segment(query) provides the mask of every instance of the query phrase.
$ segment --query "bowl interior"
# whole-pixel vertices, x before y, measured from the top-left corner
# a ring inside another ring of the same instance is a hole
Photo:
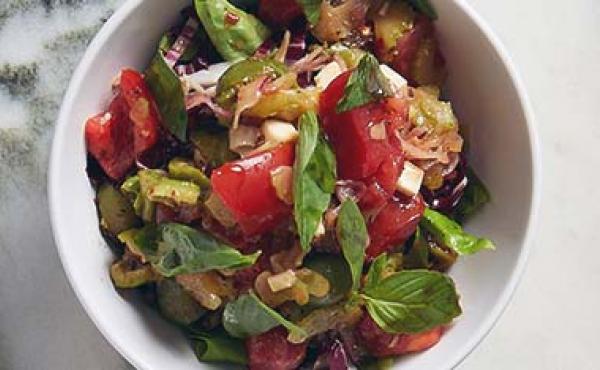
[[[400,359],[402,370],[452,368],[482,339],[500,314],[512,291],[524,262],[526,243],[535,196],[534,140],[528,122],[528,109],[510,66],[499,46],[474,14],[460,1],[439,0],[434,2],[439,14],[437,28],[450,71],[448,91],[458,116],[468,136],[471,162],[490,190],[494,199],[476,219],[466,226],[470,231],[488,236],[496,242],[498,250],[460,259],[451,272],[461,294],[464,314],[446,334],[440,344],[425,353]],[[55,237],[67,275],[80,300],[96,325],[112,344],[137,368],[160,369],[218,368],[210,365],[200,365],[180,332],[134,297],[117,293],[112,284],[107,270],[114,257],[99,234],[92,190],[86,177],[83,127],[85,119],[106,107],[110,94],[110,82],[120,69],[127,66],[143,69],[148,62],[162,33],[177,20],[180,9],[188,4],[188,0],[130,0],[109,21],[94,40],[74,76],[64,100],[56,132],[50,170],[49,193]]]

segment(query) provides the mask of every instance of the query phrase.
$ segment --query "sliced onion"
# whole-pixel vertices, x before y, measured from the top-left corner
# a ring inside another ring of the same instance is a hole
[[[187,83],[187,85],[193,88],[199,87],[206,88],[204,87],[216,86],[220,77],[231,67],[231,62],[222,62],[215,64],[209,65],[206,70],[201,70],[192,74],[188,74],[180,78]]]
[[[271,171],[271,183],[275,190],[278,198],[285,203],[289,205],[293,205],[293,171],[291,166],[281,166]]]
[[[227,228],[231,228],[236,225],[236,221],[231,211],[227,208],[219,197],[219,196],[212,192],[205,202],[206,207],[210,213],[219,223]]]
[[[234,113],[234,117],[232,125],[233,129],[237,128],[241,114],[246,110],[251,108],[257,104],[262,96],[263,87],[268,79],[268,76],[261,76],[252,82],[239,88],[237,96],[237,100],[236,109]]]
[[[186,22],[177,38],[171,47],[164,56],[167,63],[172,69],[179,60],[185,51],[192,41],[193,38],[199,27],[199,23],[197,19],[190,17]]]
[[[230,150],[239,154],[245,156],[253,150],[256,146],[260,136],[260,130],[254,126],[240,125],[235,128],[231,128],[229,131],[229,144]]]

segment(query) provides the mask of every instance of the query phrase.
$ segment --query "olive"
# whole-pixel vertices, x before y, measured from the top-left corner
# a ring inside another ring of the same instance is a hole
[[[196,321],[206,313],[206,310],[199,305],[174,279],[165,279],[157,282],[157,301],[160,312],[165,318],[175,323],[186,326]]]

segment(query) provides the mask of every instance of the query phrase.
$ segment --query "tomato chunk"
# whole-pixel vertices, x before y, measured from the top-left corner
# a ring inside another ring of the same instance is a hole
[[[213,172],[211,178],[212,189],[231,213],[245,236],[252,236],[262,234],[271,230],[291,214],[291,207],[278,198],[275,189],[272,184],[271,172],[281,166],[293,166],[295,144],[285,143],[271,151],[261,153],[239,160],[227,163]]]
[[[111,103],[108,111],[99,114],[88,119],[85,126],[85,136],[87,148],[90,153],[98,162],[106,174],[114,180],[118,180],[125,176],[135,162],[135,155],[131,144],[133,140],[132,126],[127,114],[123,98],[118,94]]]
[[[120,95],[122,95],[127,105],[130,119],[133,124],[133,137],[134,151],[137,157],[157,143],[159,135],[159,114],[153,97],[143,78],[142,74],[136,71],[129,69],[125,69],[121,71],[116,88]]]
[[[292,370],[297,368],[305,358],[307,345],[306,343],[298,344],[293,344],[287,341],[287,331],[282,327],[277,327],[267,332],[257,336],[251,337],[246,340],[246,345],[249,361],[249,370]]]
[[[320,114],[323,121],[323,126],[336,153],[339,176],[343,179],[354,180],[362,180],[368,183],[377,180],[384,189],[393,192],[394,184],[403,165],[403,157],[399,141],[394,133],[402,122],[405,112],[397,112],[397,104],[393,105],[383,101],[362,106],[340,114],[336,112],[336,105],[343,96],[345,87],[350,76],[350,70],[336,78],[321,95],[320,106]]]
[[[368,225],[368,230],[370,238],[370,243],[366,251],[367,257],[372,259],[394,247],[404,243],[416,230],[416,228],[423,214],[425,206],[420,194],[407,200],[394,199],[387,204]]]
[[[259,17],[267,23],[278,26],[284,26],[288,25],[298,18],[302,16],[303,12],[296,0],[259,0],[259,9],[258,13]]]
[[[438,343],[443,333],[443,327],[438,327],[426,332],[414,334],[391,334],[384,331],[374,322],[368,314],[365,314],[363,318],[356,328],[357,336],[359,340],[373,356],[378,357],[398,356],[404,354],[422,351],[432,347]]]

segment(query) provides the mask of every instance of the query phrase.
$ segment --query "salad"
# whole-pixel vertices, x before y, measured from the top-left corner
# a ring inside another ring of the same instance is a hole
[[[199,360],[246,366],[253,370],[385,368],[395,356],[422,351],[436,344],[461,312],[456,286],[446,272],[459,257],[494,248],[492,241],[468,233],[460,225],[491,199],[487,190],[470,168],[458,120],[441,92],[447,74],[435,31],[436,12],[426,0],[198,0],[181,12],[181,22],[163,35],[145,72],[124,68],[112,83],[113,96],[105,111],[86,120],[85,133],[88,155],[87,171],[96,193],[100,230],[118,257],[109,270],[116,289],[134,289],[167,320],[182,328]]]

